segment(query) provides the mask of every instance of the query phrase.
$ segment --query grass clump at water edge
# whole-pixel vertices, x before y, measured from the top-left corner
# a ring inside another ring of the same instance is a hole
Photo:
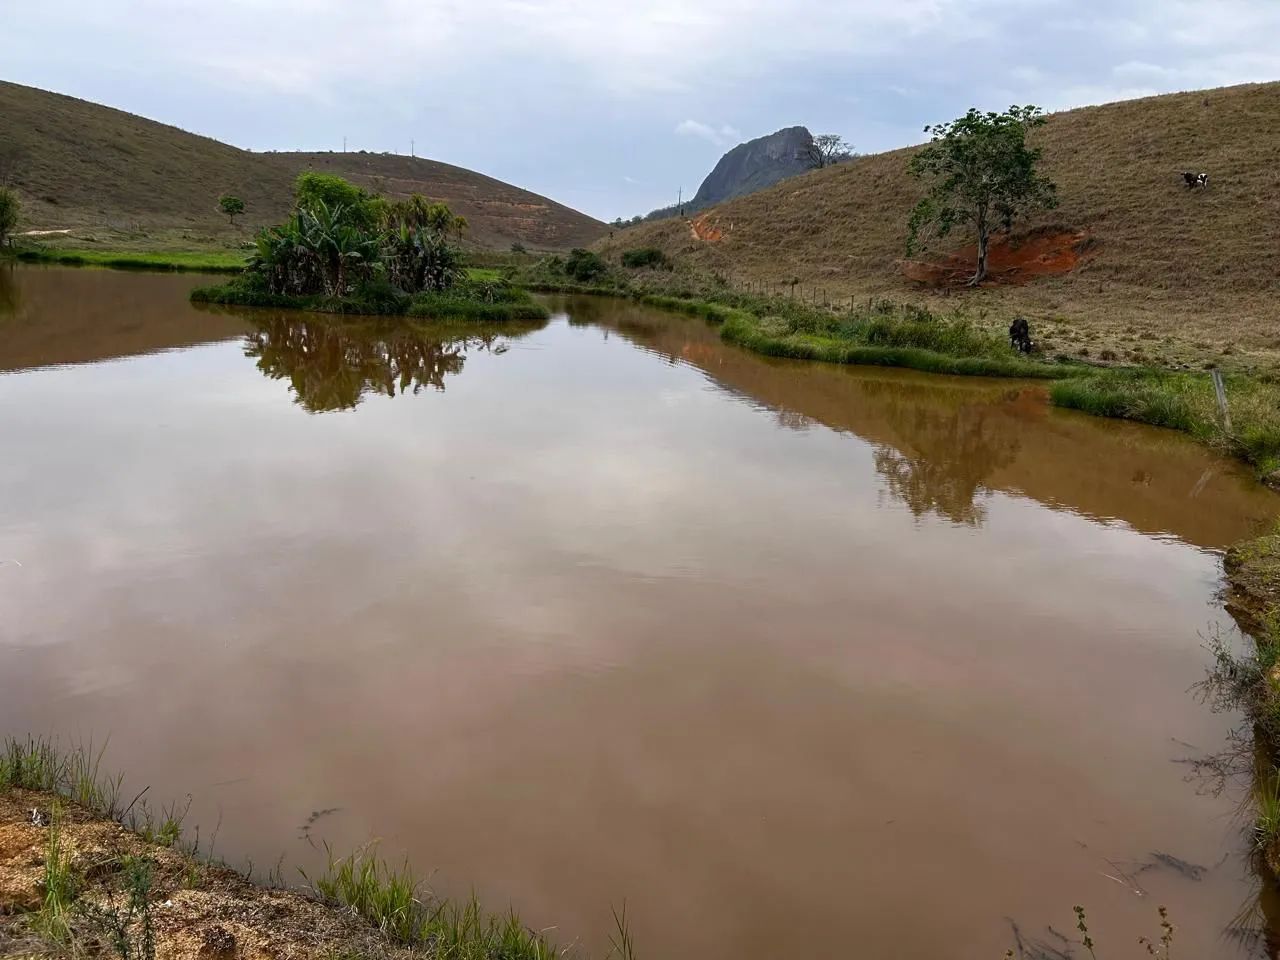
[[[51,808],[44,857],[41,906],[34,919],[36,929],[49,939],[59,943],[68,943],[71,938],[70,916],[77,894],[77,878],[72,866],[70,854],[65,845],[62,823],[63,814],[61,804],[55,801]]]
[[[96,751],[91,743],[63,751],[47,739],[30,737],[24,740],[8,737],[0,748],[0,793],[12,788],[53,793],[66,798],[96,813],[114,819],[120,815],[119,803],[123,777],[110,778],[100,772],[100,762],[107,745]]]
[[[1040,378],[1057,378],[1072,375],[1078,367],[1027,358],[1015,353],[1003,339],[976,327],[963,316],[943,316],[916,307],[904,306],[885,300],[846,310],[829,310],[806,305],[781,297],[764,297],[727,292],[716,300],[643,293],[636,298],[646,304],[696,315],[721,326],[721,338],[766,356],[857,365],[900,367],[945,374]]]
[[[514,912],[498,915],[485,912],[474,895],[461,904],[437,898],[426,890],[407,863],[397,869],[378,857],[376,844],[372,844],[347,857],[337,858],[326,845],[328,862],[324,873],[310,882],[317,895],[348,908],[398,944],[424,950],[428,956],[464,960],[490,958],[509,960],[547,960],[560,954],[543,933],[526,928]]]
[[[1268,476],[1280,469],[1280,385],[1265,379],[1237,375],[1224,378],[1230,427],[1219,416],[1213,384],[1209,374],[1134,368],[1113,368],[1094,371],[1053,385],[1050,394],[1053,404],[1105,417],[1128,419],[1179,430],[1254,464],[1261,475]]]
[[[554,256],[515,274],[519,281],[530,289],[627,297],[648,305],[694,315],[720,325],[722,338],[764,355],[849,364],[903,367],[946,374],[1047,378],[1070,376],[1080,367],[1016,354],[1004,337],[978,327],[960,313],[944,316],[919,307],[881,300],[839,307],[810,304],[790,297],[733,290],[714,279],[674,276],[644,270],[637,274],[610,270],[582,279],[572,273],[568,263]]]

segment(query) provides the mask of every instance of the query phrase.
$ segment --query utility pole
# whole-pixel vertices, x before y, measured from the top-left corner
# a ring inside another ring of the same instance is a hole
[[[678,190],[678,215],[681,216],[683,215],[682,195],[682,185]]]
[[[415,149],[415,141],[411,138],[411,157],[416,156]]]
[[[343,153],[347,152],[347,138],[344,134],[343,141]]]

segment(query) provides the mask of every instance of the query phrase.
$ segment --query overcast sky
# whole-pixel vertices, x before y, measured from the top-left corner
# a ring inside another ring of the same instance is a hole
[[[1055,109],[1164,92],[1280,78],[1280,0],[501,0],[41,0],[37,3],[0,0],[0,77],[108,104],[251,149],[341,149],[409,151],[474,169],[552,197],[605,220],[643,212],[693,192],[724,150],[738,142],[792,124],[843,134],[863,153],[919,142],[923,124],[952,118],[973,104],[987,109],[1028,102]]]

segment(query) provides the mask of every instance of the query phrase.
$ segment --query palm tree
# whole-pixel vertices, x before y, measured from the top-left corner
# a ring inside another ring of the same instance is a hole
[[[349,272],[365,275],[378,254],[378,239],[350,221],[349,208],[340,203],[330,206],[320,199],[299,214],[306,245],[315,252],[320,263],[325,291],[329,296],[343,296],[349,291]]]

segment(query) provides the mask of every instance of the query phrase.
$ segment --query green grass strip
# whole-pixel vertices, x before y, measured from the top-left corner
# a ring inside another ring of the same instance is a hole
[[[163,271],[214,272],[232,273],[241,271],[246,265],[245,255],[231,251],[203,251],[141,252],[73,249],[21,248],[11,254],[15,259],[24,262],[103,267],[117,269]]]

